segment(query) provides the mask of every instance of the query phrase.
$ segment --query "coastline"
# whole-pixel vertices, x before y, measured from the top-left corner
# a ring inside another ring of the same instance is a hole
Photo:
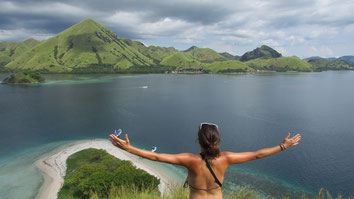
[[[64,148],[62,148],[47,156],[36,161],[34,164],[40,171],[44,179],[40,189],[36,197],[38,199],[56,199],[57,195],[61,188],[63,184],[66,171],[66,161],[69,156],[79,151],[90,148],[99,149],[104,149],[108,153],[112,155],[121,160],[127,160],[132,162],[137,168],[142,169],[148,173],[160,179],[159,191],[162,193],[168,192],[170,187],[178,183],[175,179],[176,176],[173,176],[164,172],[151,163],[153,161],[144,161],[137,156],[128,153],[112,145],[110,141],[106,140],[98,139],[93,140],[87,140],[79,141],[75,142]]]

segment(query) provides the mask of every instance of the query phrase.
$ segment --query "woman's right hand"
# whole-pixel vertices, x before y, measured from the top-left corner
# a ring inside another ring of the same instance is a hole
[[[282,144],[284,144],[286,148],[288,148],[299,144],[299,142],[301,139],[301,135],[299,134],[297,134],[291,138],[290,137],[290,133],[288,133],[288,134],[283,141]]]
[[[123,140],[117,137],[116,135],[112,134],[110,136],[111,138],[109,139],[112,143],[114,145],[117,147],[119,147],[119,148],[124,150],[128,150],[129,146],[130,148],[130,143],[128,137],[127,133],[126,135],[125,133],[125,140]]]

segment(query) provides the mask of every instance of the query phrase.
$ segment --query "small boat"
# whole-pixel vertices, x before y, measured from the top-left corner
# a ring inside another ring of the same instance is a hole
[[[150,151],[154,152],[158,149],[157,148],[156,146],[152,146],[152,150]]]
[[[121,135],[122,131],[121,129],[117,129],[119,130],[115,130],[114,133],[116,136],[117,137],[119,137]]]

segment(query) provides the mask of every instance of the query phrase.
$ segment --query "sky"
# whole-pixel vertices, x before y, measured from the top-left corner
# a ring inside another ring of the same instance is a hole
[[[312,56],[335,57],[346,55],[354,55],[354,0],[342,0],[338,1],[320,0],[211,0],[61,0],[0,0],[0,41],[20,41],[30,38],[41,40],[48,38],[87,18],[91,18],[107,26],[120,37],[141,41],[147,46],[151,45],[168,47],[172,46],[179,50],[184,50],[192,46],[211,48],[219,52],[227,52],[237,56],[262,45],[267,45],[277,50],[285,56],[296,56],[303,58]]]

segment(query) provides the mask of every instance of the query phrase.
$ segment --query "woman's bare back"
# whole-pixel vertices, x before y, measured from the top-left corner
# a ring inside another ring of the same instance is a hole
[[[187,167],[188,171],[188,181],[190,188],[190,198],[222,198],[222,194],[221,187],[216,183],[214,178],[211,173],[207,167],[206,163],[200,155],[193,155],[191,163],[189,167]],[[216,176],[221,183],[223,182],[225,172],[228,166],[227,160],[224,153],[220,153],[218,157],[212,160],[208,160]]]

